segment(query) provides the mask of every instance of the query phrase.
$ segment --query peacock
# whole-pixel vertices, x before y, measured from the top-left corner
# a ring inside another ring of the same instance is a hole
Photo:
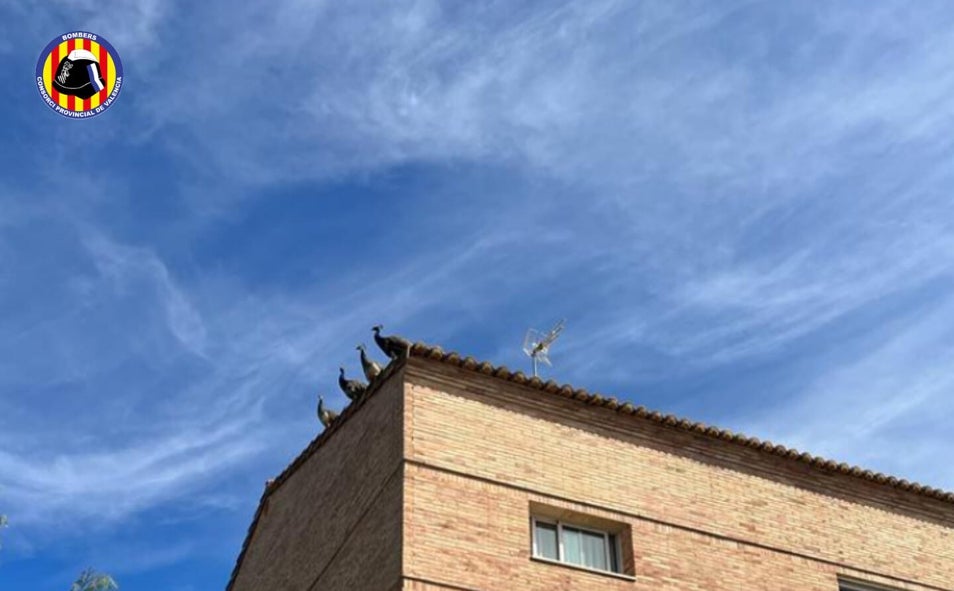
[[[325,428],[328,428],[331,424],[339,415],[336,411],[324,408],[323,396],[319,395],[318,399],[317,416]]]
[[[349,399],[353,401],[358,399],[367,390],[367,384],[358,380],[349,380],[345,378],[345,371],[343,367],[339,367],[339,372],[340,371],[338,380],[339,386]]]
[[[362,343],[355,348],[360,351],[360,359],[363,371],[365,376],[369,382],[373,382],[377,376],[381,373],[382,367],[372,359],[368,357],[365,345]]]
[[[374,338],[376,343],[383,352],[392,360],[406,357],[408,355],[411,345],[409,341],[396,335],[388,336],[381,336],[380,331],[384,325],[377,325],[372,328],[374,334]]]

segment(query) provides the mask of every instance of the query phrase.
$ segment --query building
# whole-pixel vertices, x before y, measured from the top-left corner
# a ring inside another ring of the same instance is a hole
[[[229,591],[447,590],[466,591],[659,591],[790,591],[954,591],[954,495],[627,404],[416,344],[408,358],[385,369],[362,400],[352,405],[281,474],[267,486],[228,586]]]

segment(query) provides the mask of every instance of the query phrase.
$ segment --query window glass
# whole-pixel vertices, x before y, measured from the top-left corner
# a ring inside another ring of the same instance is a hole
[[[570,563],[580,565],[585,565],[583,558],[583,545],[581,531],[570,527],[562,526],[563,538],[563,547],[564,561]]]
[[[596,533],[585,531],[581,531],[582,564],[588,567],[603,570],[608,570],[607,560],[606,543],[605,536],[601,533]]]
[[[592,569],[620,573],[621,569],[618,545],[618,535],[586,529],[561,523],[554,523],[532,520],[533,555],[539,557]]]
[[[557,525],[541,522],[536,522],[535,529],[535,547],[537,556],[554,560],[558,560],[557,529]]]

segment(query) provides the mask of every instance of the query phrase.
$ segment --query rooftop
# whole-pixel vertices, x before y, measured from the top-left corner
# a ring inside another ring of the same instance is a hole
[[[912,482],[892,476],[814,455],[788,447],[672,415],[650,410],[627,402],[622,403],[613,397],[526,375],[520,371],[513,372],[505,366],[498,366],[453,352],[446,352],[439,347],[417,342],[411,346],[410,357],[434,361],[520,385],[554,396],[577,401],[581,404],[605,408],[630,417],[635,421],[646,421],[672,429],[693,433],[806,465],[823,472],[842,474],[909,494],[930,498],[954,505],[954,493]],[[275,491],[365,403],[390,376],[403,368],[405,362],[390,363],[375,380],[361,399],[347,407],[335,421],[312,441],[275,479],[268,481],[233,571],[227,590],[231,589],[256,526],[270,495]]]

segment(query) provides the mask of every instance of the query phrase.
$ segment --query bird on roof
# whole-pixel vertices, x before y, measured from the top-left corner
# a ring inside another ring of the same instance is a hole
[[[360,351],[360,359],[363,371],[365,376],[369,382],[373,382],[376,377],[381,373],[382,367],[372,359],[368,357],[365,345],[362,343],[355,348]]]
[[[318,399],[317,416],[325,428],[329,428],[330,424],[340,415],[335,411],[324,408],[323,396],[319,395]]]
[[[353,401],[358,399],[367,390],[367,384],[359,380],[350,380],[345,378],[345,371],[343,367],[339,367],[339,372],[340,370],[338,381],[339,386],[349,399]]]
[[[383,325],[377,325],[372,328],[374,335],[374,339],[379,348],[392,360],[407,357],[411,346],[409,341],[396,335],[388,336],[382,336],[379,331],[383,329]]]

